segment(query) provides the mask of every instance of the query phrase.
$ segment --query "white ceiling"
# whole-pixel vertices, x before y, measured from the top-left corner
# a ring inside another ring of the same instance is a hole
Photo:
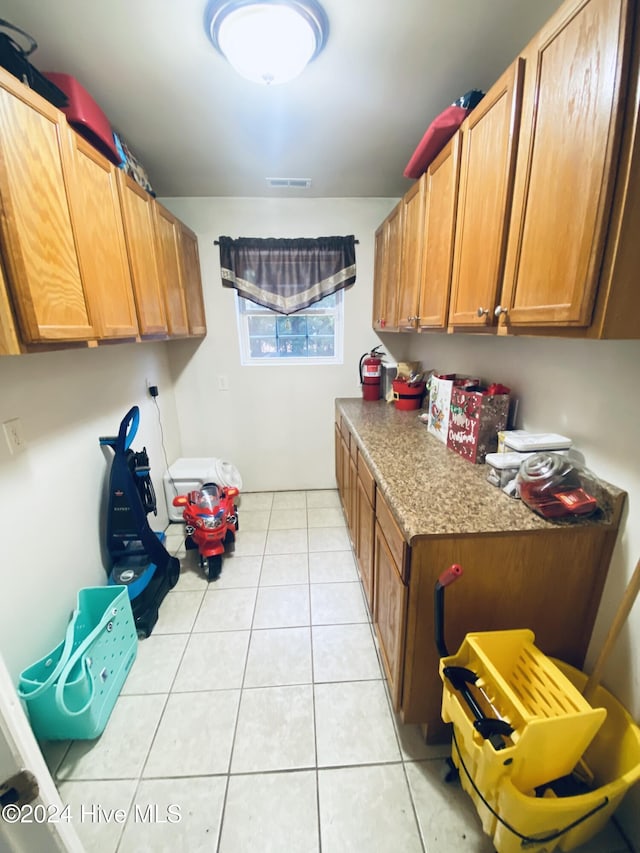
[[[429,123],[441,110],[472,87],[487,90],[557,7],[561,0],[323,0],[331,31],[325,49],[296,81],[268,89],[240,79],[213,48],[204,30],[204,0],[0,0],[0,16],[30,33],[40,45],[31,58],[37,69],[73,74],[91,94],[146,169],[158,196],[398,197],[412,184],[401,173]],[[312,178],[311,190],[268,188],[265,177]]]

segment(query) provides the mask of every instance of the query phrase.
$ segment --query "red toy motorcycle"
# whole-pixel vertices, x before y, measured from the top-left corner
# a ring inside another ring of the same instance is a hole
[[[226,546],[234,543],[238,524],[237,508],[233,500],[240,493],[237,487],[221,487],[213,483],[206,483],[202,488],[174,498],[172,504],[183,508],[183,517],[186,524],[186,533],[185,546],[188,550],[197,548],[199,552],[199,562],[202,569],[207,571],[209,581],[218,580],[222,569],[222,558]]]

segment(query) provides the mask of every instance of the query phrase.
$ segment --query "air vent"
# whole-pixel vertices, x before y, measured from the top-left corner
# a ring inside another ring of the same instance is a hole
[[[311,187],[312,179],[306,178],[283,178],[267,177],[266,180],[269,186],[275,188],[286,188],[286,187],[302,189],[307,189]]]

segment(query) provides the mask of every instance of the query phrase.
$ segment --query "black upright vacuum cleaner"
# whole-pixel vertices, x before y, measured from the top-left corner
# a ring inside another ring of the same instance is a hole
[[[165,547],[165,533],[151,530],[146,516],[151,512],[157,514],[156,498],[150,475],[149,459],[145,448],[138,453],[130,449],[139,425],[139,409],[134,405],[121,421],[117,437],[99,437],[99,445],[111,447],[114,452],[110,475],[106,530],[107,550],[112,563],[109,573],[109,584],[123,584],[127,587],[138,635],[148,638],[157,620],[159,608],[166,594],[177,582],[180,570],[180,561],[169,554]]]

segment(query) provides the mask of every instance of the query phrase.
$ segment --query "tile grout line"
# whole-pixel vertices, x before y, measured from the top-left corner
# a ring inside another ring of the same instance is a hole
[[[219,851],[222,839],[229,789],[231,778],[231,770],[241,710],[244,691],[244,686],[253,636],[253,624],[255,617],[260,586],[266,551],[266,545],[267,537],[265,537],[265,543],[261,559],[257,582],[252,615],[249,630],[249,637],[238,697],[238,702],[234,729],[230,747],[224,792],[220,814],[216,851]]]

